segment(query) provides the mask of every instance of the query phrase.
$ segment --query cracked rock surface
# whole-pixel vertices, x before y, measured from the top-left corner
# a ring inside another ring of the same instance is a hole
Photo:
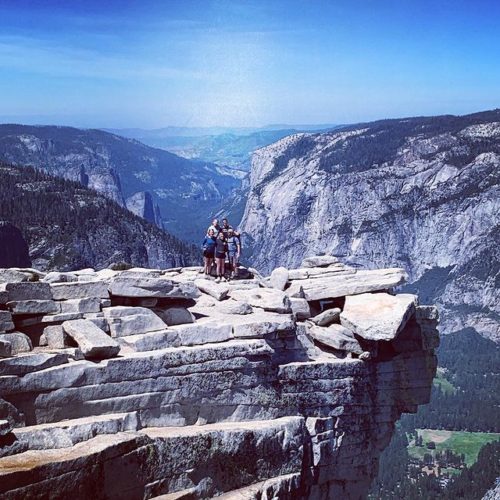
[[[293,499],[364,498],[377,471],[379,455],[391,439],[395,423],[403,412],[414,412],[429,400],[436,364],[434,350],[439,344],[437,310],[432,306],[420,306],[416,295],[393,295],[391,288],[405,279],[401,269],[367,271],[351,269],[332,257],[310,258],[302,269],[280,269],[273,279],[252,276],[218,285],[209,277],[200,282],[200,268],[108,270],[67,273],[38,273],[38,283],[23,279],[37,270],[2,273],[18,280],[0,284],[1,350],[0,365],[0,497],[7,499],[65,497],[102,499],[169,498],[268,498]],[[44,307],[32,306],[32,301],[44,301]],[[26,340],[19,350],[20,335]]]

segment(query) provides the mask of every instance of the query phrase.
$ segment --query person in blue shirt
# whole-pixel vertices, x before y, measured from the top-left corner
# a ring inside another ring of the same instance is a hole
[[[206,275],[210,275],[214,259],[215,253],[216,242],[216,238],[214,229],[209,228],[205,237],[202,244],[204,260],[204,271]]]
[[[227,244],[228,248],[229,270],[231,274],[231,278],[237,277],[238,262],[240,257],[241,249],[240,240],[233,229],[229,227],[228,231]]]

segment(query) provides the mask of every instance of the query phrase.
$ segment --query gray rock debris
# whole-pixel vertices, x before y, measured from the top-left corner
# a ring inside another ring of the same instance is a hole
[[[52,283],[58,283],[73,282],[78,281],[78,277],[76,274],[68,272],[59,272],[53,271],[47,273],[42,280],[43,282]]]
[[[81,350],[86,359],[101,359],[110,358],[116,356],[120,350],[119,344],[96,326],[91,321],[82,319],[63,322],[62,326],[65,333],[73,339]]]
[[[29,281],[32,276],[32,274],[20,271],[15,269],[9,268],[2,268],[0,271],[0,283],[15,282],[20,282]]]

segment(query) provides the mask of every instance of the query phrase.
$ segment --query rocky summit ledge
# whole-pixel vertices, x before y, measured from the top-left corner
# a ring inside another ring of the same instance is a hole
[[[402,269],[358,270],[347,267],[331,256],[306,258],[301,269],[277,268],[268,278],[241,268],[240,279],[219,283],[202,275],[199,268],[109,270],[43,273],[33,269],[0,269],[0,497],[5,499],[46,498],[138,499],[143,498],[272,498],[363,499],[377,470],[379,455],[390,440],[396,421],[403,412],[415,412],[419,405],[428,402],[436,366],[434,350],[439,344],[436,307],[419,305],[417,296],[393,292],[407,277]]]

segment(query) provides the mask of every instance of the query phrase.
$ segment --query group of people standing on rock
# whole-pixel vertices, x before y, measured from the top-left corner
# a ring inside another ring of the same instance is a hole
[[[212,224],[208,227],[207,232],[202,244],[204,260],[204,271],[205,275],[211,275],[212,267],[215,259],[216,271],[216,282],[226,281],[226,268],[229,274],[229,279],[237,277],[239,260],[241,255],[241,240],[240,233],[233,229],[225,217],[222,221],[222,227],[219,223],[218,219],[213,219]],[[226,267],[226,257],[229,260]]]

